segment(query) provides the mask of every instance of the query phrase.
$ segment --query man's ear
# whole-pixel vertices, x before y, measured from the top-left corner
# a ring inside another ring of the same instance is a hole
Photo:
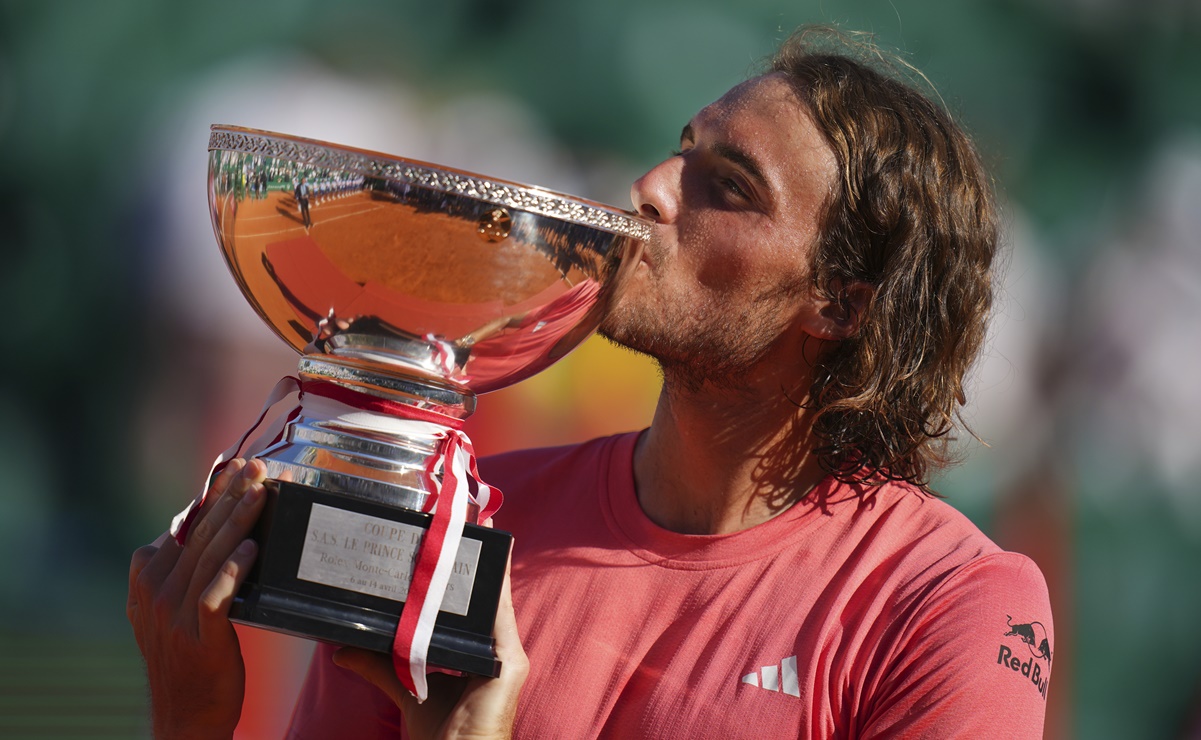
[[[831,287],[832,297],[821,297],[818,301],[818,311],[811,319],[807,328],[809,334],[821,339],[832,340],[842,340],[853,336],[859,331],[874,294],[874,285],[860,281],[852,281],[845,283],[836,281]]]

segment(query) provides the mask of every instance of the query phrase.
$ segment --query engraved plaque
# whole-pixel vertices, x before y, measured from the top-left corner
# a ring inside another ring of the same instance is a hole
[[[402,602],[406,599],[416,557],[425,530],[420,527],[314,503],[311,510],[308,527],[297,574],[299,579]],[[468,613],[481,545],[479,541],[462,538],[440,610],[464,616]]]

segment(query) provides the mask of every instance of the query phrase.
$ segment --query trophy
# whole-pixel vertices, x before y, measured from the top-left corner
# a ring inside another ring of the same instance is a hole
[[[247,450],[266,463],[268,500],[256,532],[261,554],[231,608],[231,619],[254,626],[393,654],[400,674],[404,659],[483,676],[500,675],[491,635],[512,536],[480,525],[498,505],[499,494],[478,478],[469,441],[458,427],[475,409],[476,394],[515,384],[550,365],[587,338],[613,303],[651,233],[649,222],[631,213],[582,199],[431,164],[291,136],[228,126],[213,126],[209,146],[209,200],[217,241],[244,296],[277,335],[301,354],[296,378],[283,385],[301,398],[281,429],[260,434],[259,451]]]

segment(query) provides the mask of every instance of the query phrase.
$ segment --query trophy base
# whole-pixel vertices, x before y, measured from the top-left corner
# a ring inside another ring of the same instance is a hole
[[[315,640],[390,653],[421,536],[433,518],[429,515],[286,481],[268,481],[268,501],[254,534],[260,549],[256,563],[231,606],[230,617],[233,621]],[[500,663],[495,656],[492,631],[512,539],[507,532],[467,524],[448,588],[437,618],[428,653],[428,664],[492,678],[499,675]]]

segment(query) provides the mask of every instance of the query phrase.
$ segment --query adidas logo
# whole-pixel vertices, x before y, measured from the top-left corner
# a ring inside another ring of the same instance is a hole
[[[741,678],[741,683],[774,692],[781,692],[791,696],[800,697],[797,670],[797,656],[791,656],[782,660],[779,665],[765,665],[758,671],[747,674]]]

